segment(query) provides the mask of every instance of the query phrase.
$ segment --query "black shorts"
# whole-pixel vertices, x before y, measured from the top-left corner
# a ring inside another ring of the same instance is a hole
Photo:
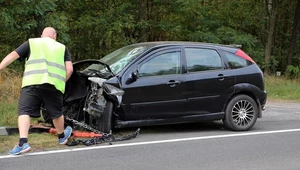
[[[46,86],[37,85],[35,86],[28,86],[21,89],[21,91],[18,105],[19,115],[28,115],[31,117],[40,117],[40,112],[42,103],[47,110],[48,115],[53,119],[60,117],[62,115],[63,95],[59,90],[56,90],[54,86],[50,85]]]

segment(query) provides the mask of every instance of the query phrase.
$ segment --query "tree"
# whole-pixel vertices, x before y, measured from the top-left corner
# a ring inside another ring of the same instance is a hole
[[[60,21],[59,24],[56,24],[60,33],[65,32],[59,28],[62,28],[66,24],[60,19],[62,15],[57,13],[57,8],[56,1],[52,0],[47,1],[29,0],[24,0],[20,1],[14,0],[0,0],[0,31],[0,54],[7,54],[13,50],[29,38],[38,37],[40,36],[44,27],[49,26],[54,23]],[[11,66],[20,68],[21,65],[14,62]],[[64,39],[64,36],[60,36],[60,39]],[[5,58],[5,55],[0,56]]]
[[[270,73],[270,64],[271,52],[273,45],[272,46],[274,35],[275,27],[276,23],[276,19],[279,7],[280,1],[281,0],[266,0],[267,6],[268,15],[269,20],[267,36],[267,41],[265,47],[265,67],[264,71],[265,75],[269,75]]]
[[[148,23],[147,21],[148,19],[148,7],[147,9],[148,4],[148,0],[139,0],[139,20],[140,24],[139,31],[139,37],[138,41],[145,42],[148,40],[149,30],[148,25],[147,27]]]
[[[243,50],[251,56],[259,66],[263,66],[266,74],[275,69],[285,69],[287,63],[300,64],[300,60],[294,60],[299,53],[300,42],[296,38],[299,28],[299,0],[284,1],[280,0],[260,0],[256,1],[242,0],[232,0],[228,1],[214,0],[141,0],[136,1],[128,0],[103,0],[99,1],[91,0],[49,0],[45,1],[33,0],[0,0],[0,52],[4,54],[8,53],[28,38],[40,36],[42,29],[46,26],[52,26],[57,29],[59,41],[67,45],[71,52],[73,61],[91,58],[99,59],[114,50],[122,46],[138,42],[151,41],[194,41],[225,44],[241,44]],[[277,67],[273,61],[279,62]]]
[[[291,37],[290,43],[288,51],[287,64],[287,66],[292,64],[292,60],[295,46],[296,46],[297,35],[300,27],[300,0],[298,0],[297,3],[294,16],[294,23],[292,32]]]

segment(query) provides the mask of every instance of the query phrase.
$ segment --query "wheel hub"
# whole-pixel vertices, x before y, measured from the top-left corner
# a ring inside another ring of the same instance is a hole
[[[239,117],[243,119],[246,117],[246,110],[244,109],[240,109],[239,113]]]

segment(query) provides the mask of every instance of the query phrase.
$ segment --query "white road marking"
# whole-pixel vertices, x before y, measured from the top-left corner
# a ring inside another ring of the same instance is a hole
[[[72,152],[77,151],[81,151],[97,149],[114,148],[119,147],[134,146],[143,145],[156,144],[167,143],[178,142],[187,141],[200,140],[209,139],[224,138],[235,137],[246,136],[257,135],[272,134],[281,133],[296,132],[300,132],[300,129],[289,129],[285,130],[266,131],[258,132],[253,132],[239,133],[223,135],[205,136],[198,137],[184,138],[175,139],[163,140],[155,141],[141,142],[131,143],[119,144],[100,146],[87,147],[81,148],[67,149],[61,150],[47,151],[39,152],[27,153],[23,155],[10,155],[0,156],[0,159],[21,157],[30,155],[31,156],[38,155],[42,155],[58,153]]]

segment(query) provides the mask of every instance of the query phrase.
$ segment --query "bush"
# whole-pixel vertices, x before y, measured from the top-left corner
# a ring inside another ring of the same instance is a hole
[[[287,71],[286,76],[291,79],[295,79],[300,78],[300,67],[298,66],[294,66],[290,65],[287,67]]]

